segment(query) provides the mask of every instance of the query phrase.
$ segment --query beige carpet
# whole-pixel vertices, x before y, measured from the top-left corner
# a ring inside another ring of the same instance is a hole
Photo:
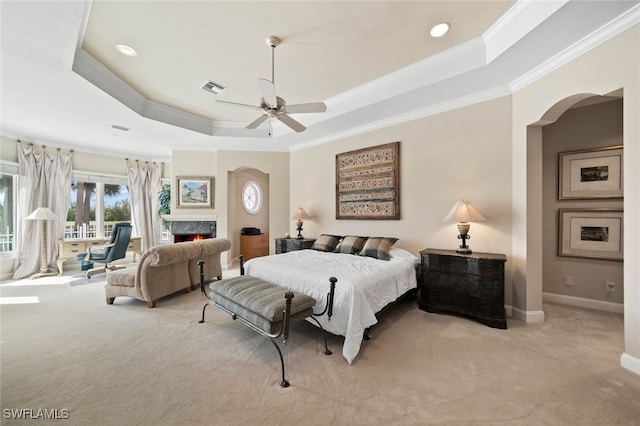
[[[84,284],[72,277],[55,277],[0,285],[0,295],[5,303],[17,300],[11,297],[37,297],[39,302],[1,305],[1,404],[3,425],[53,424],[76,425],[277,425],[288,424],[444,425],[640,425],[640,377],[618,366],[623,347],[623,318],[619,315],[549,304],[544,306],[547,322],[529,325],[510,318],[507,330],[498,330],[458,317],[426,313],[417,308],[416,300],[409,300],[387,314],[373,331],[374,339],[366,343],[352,366],[341,357],[341,338],[334,336],[329,340],[335,355],[324,356],[319,330],[305,322],[298,325],[284,351],[291,388],[281,389],[278,356],[272,344],[216,309],[207,307],[207,323],[198,324],[205,298],[198,292],[177,294],[160,300],[154,310],[141,301],[119,297],[111,307],[104,302],[103,277],[97,276]],[[51,421],[6,419],[7,409],[68,410],[68,419]]]

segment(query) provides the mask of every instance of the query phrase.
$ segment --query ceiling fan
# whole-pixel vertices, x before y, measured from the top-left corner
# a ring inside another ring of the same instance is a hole
[[[327,108],[323,102],[307,103],[303,104],[287,105],[284,99],[276,95],[274,73],[274,54],[275,48],[282,42],[278,37],[272,36],[267,39],[267,43],[272,49],[272,79],[270,80],[260,78],[258,81],[263,95],[259,106],[219,100],[217,102],[234,106],[250,108],[263,111],[262,115],[245,127],[248,129],[255,129],[266,120],[272,118],[279,120],[286,125],[295,131],[300,132],[304,131],[306,127],[291,117],[289,114],[304,113],[316,113],[325,112]]]

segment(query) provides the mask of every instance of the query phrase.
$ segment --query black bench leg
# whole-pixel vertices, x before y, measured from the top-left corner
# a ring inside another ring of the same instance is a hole
[[[281,366],[282,378],[281,387],[285,388],[290,386],[290,383],[286,380],[285,375],[285,367],[282,353],[278,345],[275,340],[270,338],[269,340],[272,342],[276,349],[280,358]]]
[[[200,323],[204,323],[205,321],[205,311],[207,307],[208,306],[210,305],[208,303],[204,305],[202,312],[202,317],[200,321],[198,322]]]

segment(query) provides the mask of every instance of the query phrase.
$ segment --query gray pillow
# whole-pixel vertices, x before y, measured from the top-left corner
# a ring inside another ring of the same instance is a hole
[[[329,234],[321,234],[315,241],[311,248],[315,250],[329,252],[333,252],[336,248],[342,236],[333,235]]]
[[[366,241],[362,249],[358,255],[371,257],[383,260],[390,260],[390,254],[389,252],[394,243],[398,241],[398,238],[382,237],[369,237]]]
[[[335,250],[336,253],[358,254],[364,245],[367,237],[355,236],[345,236],[338,245]]]

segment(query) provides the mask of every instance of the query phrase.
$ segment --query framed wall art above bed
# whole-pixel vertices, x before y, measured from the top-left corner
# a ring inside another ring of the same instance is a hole
[[[336,219],[400,220],[399,155],[400,142],[385,144],[343,153],[336,155]]]

